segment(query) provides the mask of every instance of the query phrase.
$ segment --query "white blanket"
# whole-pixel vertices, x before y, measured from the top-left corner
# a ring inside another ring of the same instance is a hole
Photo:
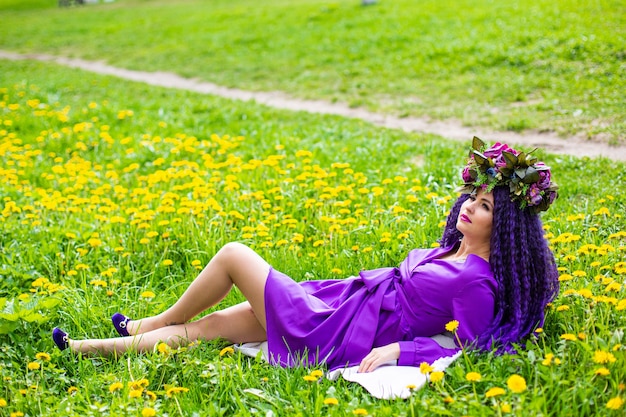
[[[413,390],[421,388],[427,381],[427,377],[421,373],[419,367],[405,366],[397,366],[394,361],[383,365],[369,373],[357,373],[358,366],[354,366],[335,370],[327,373],[326,377],[331,380],[335,380],[340,376],[349,381],[359,383],[373,396],[380,399],[408,398]],[[260,353],[262,358],[267,361],[268,355],[267,342],[260,343],[248,343],[240,345],[234,345],[235,349],[248,356],[257,357]],[[436,371],[442,371],[461,355],[461,351],[452,356],[442,357],[430,364]],[[441,334],[432,338],[443,347],[450,348],[455,348],[454,340],[452,336]]]

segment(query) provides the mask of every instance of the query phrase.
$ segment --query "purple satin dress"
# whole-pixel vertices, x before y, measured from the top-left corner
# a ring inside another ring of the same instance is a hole
[[[398,365],[418,365],[422,362],[431,363],[440,357],[452,355],[459,349],[445,349],[429,337],[445,332],[445,324],[452,320],[459,321],[458,335],[464,345],[473,340],[486,329],[493,319],[497,285],[487,261],[473,254],[463,262],[438,259],[453,248],[413,249],[399,267],[361,271],[358,276],[340,280],[325,280],[297,282],[271,267],[265,288],[265,301],[269,355],[273,364],[286,366],[326,364],[330,369],[356,365],[374,348],[396,342],[400,343],[400,355]]]

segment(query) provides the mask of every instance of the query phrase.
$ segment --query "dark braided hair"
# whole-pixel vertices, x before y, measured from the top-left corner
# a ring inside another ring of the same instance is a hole
[[[512,344],[518,343],[537,327],[542,325],[546,305],[555,298],[559,290],[558,273],[553,254],[548,246],[539,216],[528,209],[521,210],[518,203],[511,202],[508,187],[497,186],[493,189],[494,208],[489,262],[498,286],[495,303],[495,318],[486,331],[476,339],[476,347],[486,350],[496,348],[500,352],[514,350]],[[468,198],[469,194],[462,194],[452,207],[440,244],[444,246],[454,246],[464,237],[455,227],[462,203]]]

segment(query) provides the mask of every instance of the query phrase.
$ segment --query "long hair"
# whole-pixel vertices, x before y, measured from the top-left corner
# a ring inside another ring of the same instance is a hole
[[[555,298],[559,290],[558,273],[553,254],[548,246],[539,216],[527,209],[521,210],[518,203],[511,202],[508,187],[499,187],[493,189],[494,207],[489,263],[498,287],[495,303],[495,317],[487,330],[476,339],[476,347],[486,350],[496,347],[499,352],[514,350],[512,344],[518,342],[536,328],[543,325],[544,310],[547,304]],[[466,194],[460,196],[451,209],[441,241],[441,246],[453,246],[462,239],[462,235],[455,227],[462,203],[470,196]]]

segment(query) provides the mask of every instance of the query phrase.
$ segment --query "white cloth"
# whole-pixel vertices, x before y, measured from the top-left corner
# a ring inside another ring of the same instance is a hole
[[[413,390],[419,389],[426,384],[427,378],[418,367],[408,366],[397,366],[394,361],[383,365],[371,372],[365,373],[357,373],[358,366],[337,369],[326,374],[328,380],[335,380],[340,376],[349,381],[359,383],[373,396],[380,399],[408,398]],[[268,356],[267,342],[260,343],[248,343],[234,346],[235,349],[248,356],[257,357],[261,355],[262,359],[267,361]],[[442,371],[461,355],[461,351],[453,355],[439,358],[430,365],[437,371]],[[455,348],[453,336],[443,334],[431,337],[444,348]]]

